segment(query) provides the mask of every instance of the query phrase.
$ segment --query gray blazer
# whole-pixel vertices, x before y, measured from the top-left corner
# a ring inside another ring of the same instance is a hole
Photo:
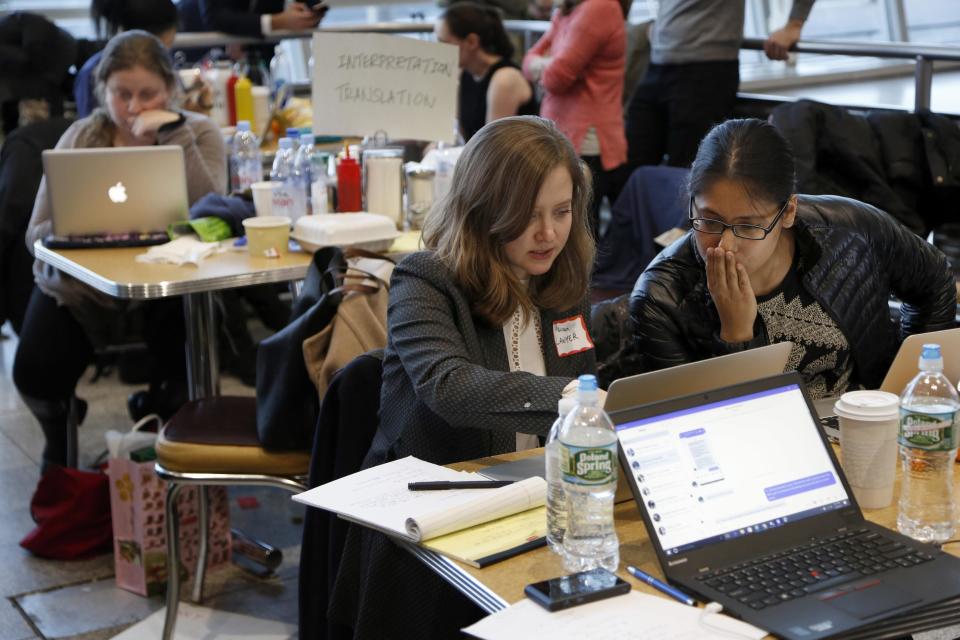
[[[581,314],[589,327],[589,305],[586,299],[576,308],[558,312],[541,309],[546,376],[510,371],[502,327],[490,327],[472,314],[468,300],[456,286],[450,272],[431,251],[412,254],[399,263],[392,274],[388,312],[388,341],[384,358],[379,428],[367,459],[367,466],[410,455],[438,464],[446,464],[515,450],[515,432],[545,435],[555,418],[562,389],[576,376],[597,371],[594,349],[560,358],[553,343],[553,321]]]

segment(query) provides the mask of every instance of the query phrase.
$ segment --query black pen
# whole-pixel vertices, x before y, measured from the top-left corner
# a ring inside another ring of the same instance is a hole
[[[413,491],[438,490],[467,489],[487,489],[503,487],[514,483],[514,481],[502,480],[485,480],[483,481],[440,481],[412,482],[408,483],[408,490]]]

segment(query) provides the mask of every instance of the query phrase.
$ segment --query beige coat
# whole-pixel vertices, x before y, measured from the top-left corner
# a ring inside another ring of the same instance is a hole
[[[316,387],[321,401],[334,374],[357,356],[374,349],[384,348],[387,342],[386,327],[388,298],[389,294],[388,285],[393,264],[387,261],[365,259],[357,261],[350,260],[350,265],[377,276],[375,293],[350,292],[345,295],[338,308],[336,316],[325,328],[303,342],[304,362],[311,380]],[[365,280],[369,285],[373,282]]]

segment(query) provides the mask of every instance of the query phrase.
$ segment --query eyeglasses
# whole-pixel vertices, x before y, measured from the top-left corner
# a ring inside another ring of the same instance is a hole
[[[763,240],[774,228],[786,210],[789,200],[783,203],[773,220],[767,227],[749,224],[729,224],[717,219],[695,217],[693,212],[699,213],[692,196],[689,201],[688,216],[693,228],[699,232],[718,235],[723,233],[727,228],[731,229],[734,235],[740,238],[751,240]]]

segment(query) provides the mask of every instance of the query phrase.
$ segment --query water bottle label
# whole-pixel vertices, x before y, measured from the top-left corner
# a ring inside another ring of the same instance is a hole
[[[563,472],[564,482],[582,485],[602,485],[615,481],[616,459],[616,444],[614,443],[606,447],[579,447],[560,443],[560,465]]]
[[[955,432],[955,412],[950,412],[933,414],[917,412],[901,407],[900,416],[899,444],[908,447],[932,451],[949,451],[957,447]]]

